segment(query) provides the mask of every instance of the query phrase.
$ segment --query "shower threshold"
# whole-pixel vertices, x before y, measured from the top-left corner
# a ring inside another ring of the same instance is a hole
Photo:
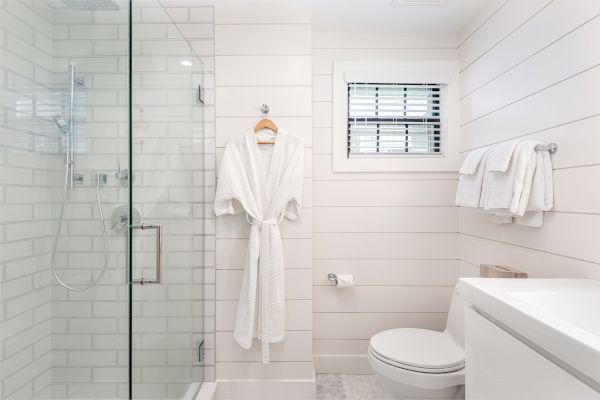
[[[214,400],[217,386],[217,382],[192,382],[189,387],[182,400]]]

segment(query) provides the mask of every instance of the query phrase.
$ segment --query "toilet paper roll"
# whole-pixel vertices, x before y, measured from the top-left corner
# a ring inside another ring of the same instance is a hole
[[[354,276],[351,274],[338,274],[337,277],[337,287],[341,288],[354,286]]]

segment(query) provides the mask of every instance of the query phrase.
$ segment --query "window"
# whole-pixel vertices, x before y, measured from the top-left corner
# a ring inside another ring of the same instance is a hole
[[[372,83],[348,82],[347,87],[347,157],[366,156],[427,156],[443,154],[441,109],[442,111],[442,84]]]
[[[456,60],[407,60],[389,61],[360,60],[356,61],[334,61],[332,88],[333,94],[331,145],[332,155],[332,171],[337,172],[456,172],[460,164],[459,149],[460,119],[459,66]],[[324,128],[328,127],[326,102],[316,103],[317,118]]]

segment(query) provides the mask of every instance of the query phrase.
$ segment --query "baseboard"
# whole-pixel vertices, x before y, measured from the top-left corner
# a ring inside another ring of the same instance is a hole
[[[247,400],[264,400],[268,399],[273,400],[314,400],[316,397],[316,382],[314,378],[309,380],[218,380],[217,385],[216,400],[242,399]]]
[[[368,363],[366,355],[358,355],[354,354],[350,355],[336,354],[316,354],[314,357],[315,369],[317,373],[351,374],[362,374],[369,375],[374,374]]]

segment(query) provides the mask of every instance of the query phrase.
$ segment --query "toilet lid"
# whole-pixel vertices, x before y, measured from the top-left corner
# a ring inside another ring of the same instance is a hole
[[[422,329],[405,328],[388,330],[377,334],[370,339],[370,348],[380,356],[393,362],[428,370],[444,369],[445,371],[461,369],[464,365],[465,359],[464,349],[454,341],[452,337],[445,333]]]

